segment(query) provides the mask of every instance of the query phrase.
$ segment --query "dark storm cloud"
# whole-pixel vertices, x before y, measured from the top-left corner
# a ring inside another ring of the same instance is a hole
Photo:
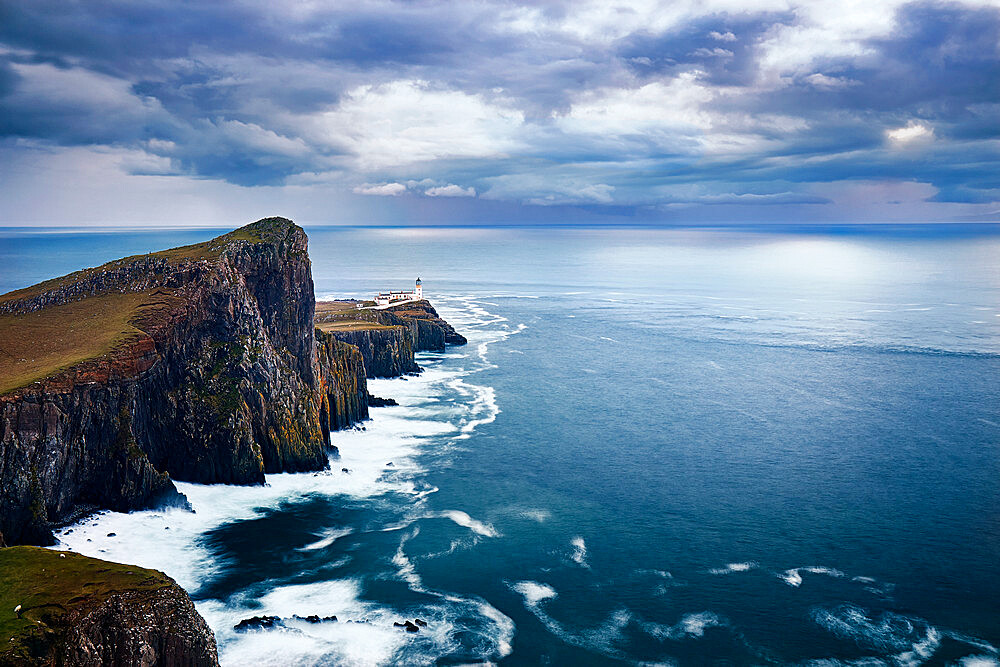
[[[380,183],[425,179],[515,201],[573,201],[610,210],[683,201],[745,205],[822,204],[830,200],[805,186],[843,181],[918,181],[938,188],[933,201],[971,203],[995,201],[1000,108],[1000,9],[965,5],[917,2],[898,6],[891,29],[857,39],[856,48],[840,48],[853,37],[850,29],[831,35],[829,49],[805,32],[831,19],[813,6],[689,10],[672,21],[657,23],[664,11],[623,10],[607,21],[600,3],[585,8],[578,3],[359,3],[287,8],[278,3],[61,2],[33,0],[0,3],[0,137],[27,139],[57,146],[98,145],[140,150],[163,159],[175,173],[245,185],[279,185],[298,178]],[[430,108],[441,121],[421,117]]]

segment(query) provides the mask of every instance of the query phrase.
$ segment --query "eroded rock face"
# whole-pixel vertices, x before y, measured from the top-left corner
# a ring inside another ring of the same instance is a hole
[[[56,649],[54,662],[68,667],[102,665],[121,667],[213,667],[218,665],[217,650],[214,635],[185,592],[177,584],[152,591],[125,591],[114,595],[95,608],[82,611],[70,619],[65,639]]]
[[[2,312],[18,314],[115,291],[141,293],[151,302],[133,322],[141,334],[110,353],[0,397],[0,531],[11,544],[51,541],[50,524],[70,520],[79,513],[98,508],[129,510],[154,506],[163,502],[183,502],[170,479],[207,483],[262,484],[265,473],[318,470],[328,466],[329,431],[367,417],[367,392],[361,358],[356,349],[325,343],[318,348],[313,322],[315,304],[306,234],[289,220],[269,218],[198,246],[120,260],[43,284],[21,298],[6,298],[0,305]]]
[[[368,378],[397,377],[404,374],[420,372],[420,368],[415,361],[414,354],[419,351],[443,351],[446,345],[464,345],[468,341],[455,331],[453,327],[440,317],[428,301],[422,300],[391,307],[383,310],[369,309],[351,310],[348,316],[339,315],[335,312],[322,318],[322,322],[335,322],[346,317],[378,326],[362,326],[330,329],[330,334],[339,340],[356,346],[362,353]]]
[[[411,303],[403,304],[388,308],[383,312],[389,315],[394,316],[410,324],[416,350],[440,351],[444,349],[446,345],[463,345],[468,343],[465,337],[457,333],[451,325],[441,318],[428,301],[422,300]]]
[[[401,375],[420,372],[420,368],[415,361],[414,356],[413,336],[408,325],[390,325],[383,328],[335,331],[328,334],[338,340],[356,347],[362,355],[367,376],[371,378],[390,377],[397,377]]]

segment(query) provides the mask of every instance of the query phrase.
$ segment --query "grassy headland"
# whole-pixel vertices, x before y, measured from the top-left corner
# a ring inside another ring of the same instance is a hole
[[[171,585],[172,581],[161,572],[130,565],[104,561],[69,552],[61,552],[35,547],[19,546],[0,549],[0,657],[16,665],[21,660],[27,661],[37,650],[65,632],[67,616],[75,610],[101,604],[118,591],[154,590]],[[19,605],[21,609],[17,613],[13,610]]]

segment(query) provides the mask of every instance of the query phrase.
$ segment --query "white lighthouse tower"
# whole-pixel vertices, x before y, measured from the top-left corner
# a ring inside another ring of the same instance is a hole
[[[415,286],[414,297],[419,300],[423,298],[422,293],[422,280],[418,277],[415,282]]]

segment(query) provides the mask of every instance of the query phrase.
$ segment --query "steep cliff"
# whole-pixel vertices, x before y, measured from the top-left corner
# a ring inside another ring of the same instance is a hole
[[[367,394],[357,352],[328,344],[319,355],[313,321],[315,306],[306,234],[289,220],[270,217],[201,244],[119,260],[0,296],[0,518],[0,531],[9,543],[46,543],[50,525],[94,508],[127,510],[183,501],[169,478],[197,482],[262,483],[266,472],[318,470],[328,466],[329,431],[365,417]]]
[[[320,370],[320,382],[322,423],[328,424],[328,431],[347,427],[357,422],[368,418],[369,397],[365,380],[365,366],[362,354],[357,347],[343,342],[317,329],[316,333],[318,366]]]
[[[466,339],[455,331],[452,326],[440,318],[428,301],[423,300],[379,310],[364,307],[358,301],[317,302],[316,321],[318,328],[340,340],[355,346],[361,351],[368,377],[392,377],[421,371],[414,358],[416,351],[444,351],[446,344],[461,345],[467,343]]]
[[[108,562],[69,552],[59,552],[32,547],[0,548],[0,665],[40,665],[145,667],[151,665],[197,667],[218,665],[214,635],[183,590],[163,573],[134,566]]]

